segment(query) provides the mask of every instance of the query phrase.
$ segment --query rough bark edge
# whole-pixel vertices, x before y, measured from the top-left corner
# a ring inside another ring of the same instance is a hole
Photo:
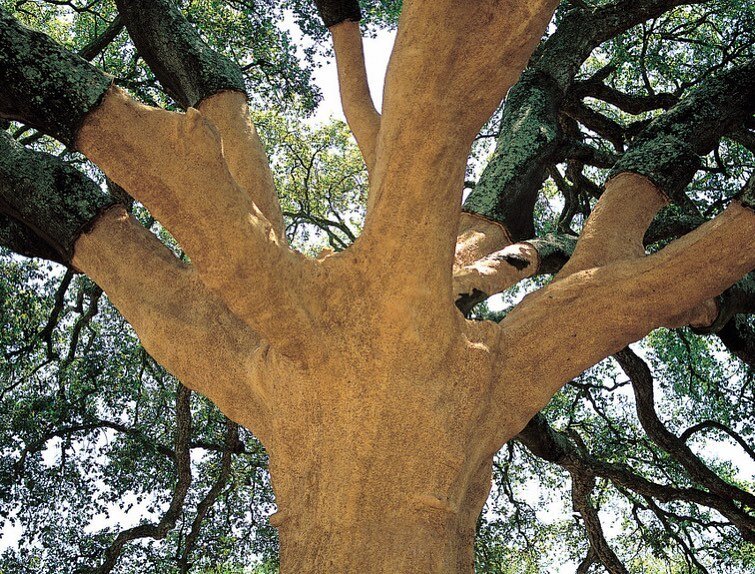
[[[193,107],[206,98],[216,93],[228,90],[246,93],[243,73],[238,65],[208,46],[193,27],[170,0],[117,0],[116,4],[126,24],[129,34],[141,55],[169,95],[185,108]]]
[[[99,106],[112,83],[112,79],[80,57],[64,49],[47,35],[24,26],[4,11],[0,9],[0,60],[3,64],[0,68],[0,117],[20,121],[56,138],[69,147],[74,148],[76,135],[88,113]]]
[[[1,132],[0,140],[0,212],[22,223],[54,250],[63,262],[68,263],[72,260],[75,242],[103,212],[117,203],[115,199],[103,192],[96,183],[72,166],[52,155],[25,148],[5,132]]]

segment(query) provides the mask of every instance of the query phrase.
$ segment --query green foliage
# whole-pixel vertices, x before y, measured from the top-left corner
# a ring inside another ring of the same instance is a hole
[[[338,120],[312,128],[291,117],[273,112],[259,112],[253,117],[266,147],[275,174],[276,187],[287,224],[289,238],[296,247],[314,254],[326,245],[335,250],[341,250],[354,241],[361,231],[367,192],[367,175],[364,163],[346,125]]]

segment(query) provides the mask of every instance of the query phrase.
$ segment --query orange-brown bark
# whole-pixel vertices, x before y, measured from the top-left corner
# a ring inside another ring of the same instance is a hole
[[[378,133],[380,128],[380,116],[375,107],[370,92],[365,66],[362,39],[359,23],[347,20],[330,28],[336,59],[342,108],[369,171],[375,166]]]

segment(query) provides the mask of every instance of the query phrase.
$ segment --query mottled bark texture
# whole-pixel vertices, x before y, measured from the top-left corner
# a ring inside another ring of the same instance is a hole
[[[116,5],[125,22],[129,33],[141,56],[148,64],[166,91],[184,108],[194,106],[203,99],[223,90],[245,91],[244,79],[240,68],[234,63],[208,47],[193,27],[188,23],[172,0],[117,0]]]
[[[629,171],[647,176],[667,196],[678,200],[687,184],[699,167],[700,161],[699,156],[708,153],[718,141],[721,135],[727,133],[755,111],[755,62],[750,62],[717,75],[700,86],[668,111],[657,118],[634,139],[631,147],[613,167],[611,175]]]
[[[112,80],[85,60],[69,52],[45,35],[22,26],[4,10],[0,9],[0,83],[0,118],[19,120],[56,138],[69,147],[73,147],[75,136],[86,114],[97,106],[102,99]]]
[[[30,150],[14,140],[7,132],[0,131],[0,211],[6,224],[1,227],[15,243],[10,248],[24,246],[23,254],[29,250],[54,253],[53,259],[63,262],[70,262],[76,241],[81,234],[100,213],[115,203],[114,199],[102,192],[98,185],[72,166],[49,154]]]
[[[721,137],[752,114],[755,107],[755,63],[750,62],[709,78],[641,131],[611,170],[605,191],[612,188],[613,177],[625,173],[637,173],[649,178],[665,197],[682,204],[688,201],[683,191],[700,164],[700,156],[710,152]],[[545,154],[540,162],[533,158],[522,160],[515,151],[498,148],[465,206],[486,204],[485,217],[502,225],[514,238],[533,235],[532,216],[535,201],[544,178],[521,170],[538,170],[554,158],[542,140],[550,137],[555,147],[558,137],[541,122],[529,122],[530,117],[540,118],[536,110],[546,109],[548,99],[543,90],[533,88],[525,77],[513,88],[507,100],[517,101],[516,90],[533,97],[527,106],[515,106],[515,111],[504,115],[503,131],[524,153]],[[683,212],[667,211],[656,217],[665,201],[651,190],[642,196],[630,190],[613,194],[619,203],[606,209],[604,200],[583,234],[582,248],[568,265],[577,266],[583,252],[588,252],[591,261],[582,267],[599,263],[597,252],[612,253],[618,248],[638,256],[644,252],[643,244],[677,237],[695,228],[706,220],[701,216]],[[489,295],[503,291],[524,278],[549,271],[539,268],[538,250],[521,240],[465,265],[458,264],[455,271],[454,292],[463,311]],[[746,205],[752,191],[750,182],[741,193],[741,202]],[[563,253],[563,248],[548,241],[541,247]],[[602,229],[597,239],[588,239],[597,224]],[[495,189],[501,182],[510,182],[503,192]],[[608,213],[612,222],[596,223]],[[460,236],[456,246],[466,245],[465,239]],[[550,115],[554,122],[558,110],[554,108]],[[636,229],[642,229],[645,237],[636,234]],[[504,124],[508,117],[513,125]],[[493,170],[502,169],[497,176]]]
[[[271,520],[280,530],[282,572],[300,574],[362,572],[472,573],[475,523],[489,490],[492,457],[505,442],[518,434],[561,386],[585,369],[661,325],[680,324],[755,267],[755,213],[736,200],[725,212],[652,256],[644,256],[643,238],[665,195],[649,177],[624,171],[612,178],[577,244],[561,236],[505,247],[517,240],[504,225],[460,212],[466,158],[472,140],[524,68],[554,11],[556,0],[459,3],[454,0],[406,1],[389,66],[370,179],[371,197],[364,233],[349,249],[313,260],[293,251],[285,242],[275,192],[240,86],[209,81],[204,66],[224,72],[169,2],[153,2],[146,22],[134,3],[118,1],[130,32],[163,83],[188,108],[183,114],[144,106],[116,87],[111,87],[74,136],[79,149],[171,231],[192,261],[184,264],[119,206],[91,216],[93,223],[75,242],[73,265],[93,277],[138,333],[147,351],[189,387],[211,398],[227,416],[251,429],[267,447],[278,510]],[[516,270],[515,280],[537,271],[560,272],[551,284],[526,298],[499,324],[466,321],[454,305],[454,270],[477,266],[482,274],[502,263]],[[564,92],[562,76],[547,78],[537,70],[524,75],[521,104],[539,110],[547,133],[557,101],[547,100],[553,90]],[[343,76],[363,74],[357,27],[344,21],[332,29]],[[534,124],[523,127],[521,158],[554,139]],[[591,517],[590,488],[596,472],[582,472],[575,505]],[[164,45],[167,30],[177,30],[176,44],[189,50],[189,67],[174,63],[180,52]],[[51,201],[64,206],[65,191],[50,187]],[[346,93],[365,79],[341,77]],[[347,32],[345,64],[337,30]],[[50,40],[35,36],[28,42],[46,46]],[[24,225],[35,220],[18,206]],[[44,101],[27,114],[44,113]],[[17,105],[15,91],[2,100]]]

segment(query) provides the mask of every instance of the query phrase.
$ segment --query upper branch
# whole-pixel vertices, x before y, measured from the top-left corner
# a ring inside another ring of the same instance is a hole
[[[284,238],[284,224],[267,157],[263,146],[249,116],[244,78],[241,68],[234,62],[208,46],[171,0],[117,0],[117,4],[131,37],[142,56],[167,92],[184,108],[196,107],[213,122],[223,138],[223,152],[229,168],[237,182],[252,199],[271,224],[279,238]]]
[[[593,49],[608,39],[650,18],[656,17],[674,7],[688,2],[681,0],[618,0],[591,10],[584,9],[572,10],[565,15],[555,32],[539,47],[527,70],[508,94],[502,118],[500,134],[496,141],[496,151],[483,172],[477,185],[465,202],[464,209],[501,223],[507,228],[514,242],[534,237],[533,213],[538,194],[547,175],[547,167],[564,158],[570,147],[559,120],[559,113],[564,107],[566,94],[575,83],[576,74]]]
[[[269,346],[228,310],[226,306],[200,282],[193,268],[181,262],[151,233],[142,226],[122,208],[116,207],[105,212],[77,242],[73,263],[102,287],[116,307],[134,328],[144,347],[158,362],[190,388],[210,398],[228,417],[241,423],[264,439],[267,435],[269,417],[267,369]]]
[[[370,93],[365,66],[361,32],[359,26],[361,11],[357,0],[314,0],[325,25],[331,32],[336,59],[341,100],[343,110],[369,171],[373,169],[376,158],[377,139],[380,126],[380,116],[376,110]]]
[[[737,66],[709,78],[673,107],[650,123],[633,141],[631,147],[614,166],[611,176],[628,171],[646,176],[670,199],[681,200],[681,193],[700,165],[699,156],[708,153],[723,135],[732,130],[755,112],[755,60],[751,60],[745,64]]]
[[[172,0],[116,0],[119,11],[125,22],[128,32],[140,54],[168,93],[184,108],[193,107],[206,98],[221,91],[231,90],[245,93],[244,77],[239,66],[209,47],[186,20]]]
[[[4,10],[0,9],[0,71],[0,117],[20,121],[56,138],[69,147],[73,147],[76,134],[86,115],[100,103],[113,80],[82,58],[67,51],[44,34],[24,27]]]
[[[369,171],[373,170],[376,160],[378,135],[380,128],[380,116],[375,107],[370,92],[365,66],[361,32],[357,22],[346,21],[330,28],[336,58],[341,99],[343,110]]]
[[[448,300],[451,296],[449,273],[459,218],[459,205],[467,155],[473,138],[519,75],[552,15],[556,3],[552,0],[529,2],[486,0],[469,4],[443,0],[439,2],[408,1],[404,4],[395,45],[387,70],[376,166],[371,181],[371,191],[375,196],[359,247],[372,253],[395,278],[391,287],[403,298],[419,284],[434,286],[432,296]],[[406,279],[413,276],[417,279],[409,284]]]

